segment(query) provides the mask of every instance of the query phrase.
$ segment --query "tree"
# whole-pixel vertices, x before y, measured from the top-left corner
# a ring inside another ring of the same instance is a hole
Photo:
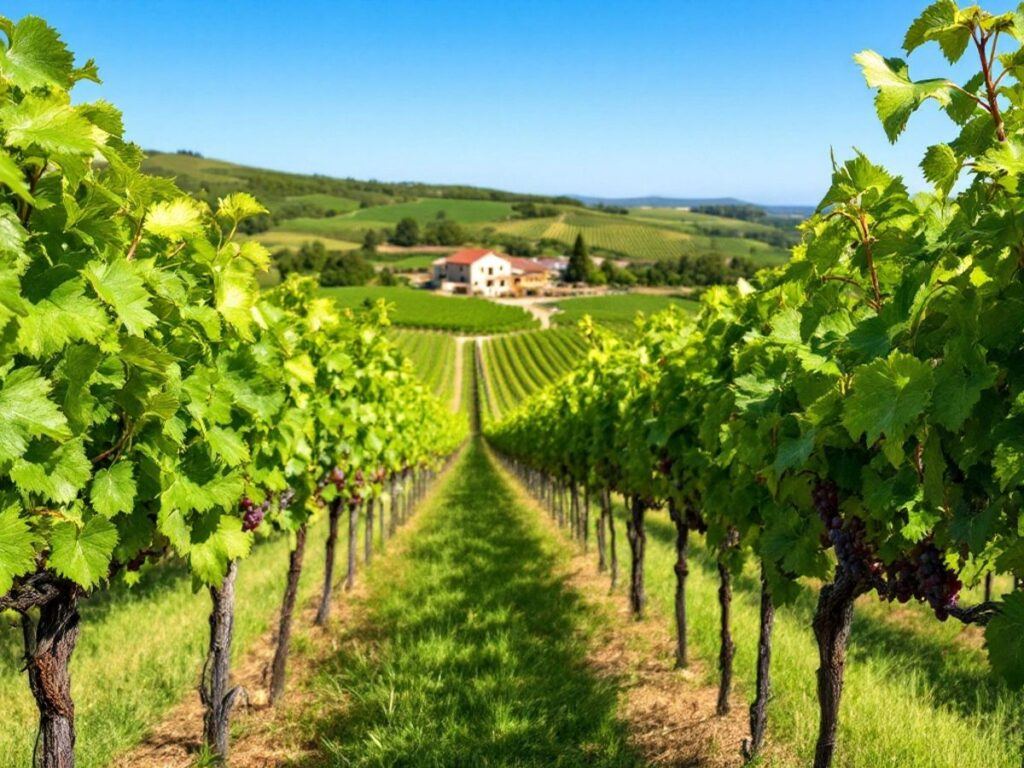
[[[396,245],[403,246],[411,246],[420,242],[420,228],[418,222],[409,216],[400,220],[397,225],[394,233],[391,238],[391,242]]]
[[[565,273],[565,281],[572,283],[586,283],[592,280],[594,266],[583,238],[582,234],[578,234]]]
[[[466,238],[463,230],[458,223],[450,219],[442,218],[440,220],[429,223],[425,229],[423,237],[423,241],[430,244],[443,245],[459,245],[463,243]]]
[[[379,234],[373,229],[365,231],[363,239],[362,250],[369,254],[375,254],[380,241]]]

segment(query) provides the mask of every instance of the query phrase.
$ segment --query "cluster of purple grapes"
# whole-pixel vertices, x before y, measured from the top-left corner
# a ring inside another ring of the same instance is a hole
[[[880,593],[885,599],[906,603],[912,598],[928,602],[939,619],[943,621],[948,618],[950,609],[955,608],[963,585],[956,573],[946,566],[941,552],[929,538],[915,545],[908,555],[895,561],[886,568],[886,590]]]
[[[877,580],[883,570],[883,565],[866,536],[867,531],[863,520],[855,516],[844,519],[839,511],[838,487],[830,480],[819,480],[812,491],[812,501],[826,529],[821,542],[824,548],[834,547],[839,564],[846,574],[858,580]]]
[[[948,618],[950,609],[956,606],[962,585],[956,573],[945,565],[941,552],[929,538],[921,541],[905,556],[888,565],[882,563],[866,536],[866,527],[862,519],[852,516],[844,520],[839,513],[838,489],[832,481],[818,481],[812,492],[812,501],[826,528],[822,543],[825,548],[834,547],[841,567],[853,578],[872,581],[882,599],[904,603],[912,599],[927,601],[941,621]]]
[[[248,497],[243,497],[240,503],[240,507],[243,513],[243,531],[253,531],[260,525],[271,505],[269,497],[260,504],[256,504],[253,500]]]

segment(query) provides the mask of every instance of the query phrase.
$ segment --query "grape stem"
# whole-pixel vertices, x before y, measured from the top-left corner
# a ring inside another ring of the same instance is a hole
[[[987,601],[968,607],[955,606],[948,609],[948,614],[965,624],[973,624],[981,626],[987,625],[992,618],[1000,612],[998,604],[992,601]]]

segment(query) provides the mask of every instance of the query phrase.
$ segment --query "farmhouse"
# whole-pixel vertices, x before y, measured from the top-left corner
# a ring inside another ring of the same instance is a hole
[[[436,286],[442,290],[456,293],[475,294],[489,297],[514,296],[540,292],[548,286],[552,272],[537,260],[513,257],[497,253],[488,249],[472,248],[458,251],[445,258],[438,259],[433,262],[433,279]]]

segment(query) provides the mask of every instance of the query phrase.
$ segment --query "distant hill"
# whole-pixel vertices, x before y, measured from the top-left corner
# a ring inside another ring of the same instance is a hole
[[[814,212],[815,207],[807,205],[766,205],[747,201],[732,197],[716,198],[680,198],[657,196],[618,198],[609,198],[580,195],[567,195],[590,206],[601,205],[631,208],[639,207],[662,208],[690,208],[710,205],[733,206],[742,206],[755,205],[773,216],[806,218]]]
[[[521,256],[565,254],[580,234],[594,255],[642,263],[678,262],[680,258],[715,254],[728,259],[742,258],[758,266],[783,262],[798,237],[793,222],[779,214],[776,221],[745,221],[708,211],[692,212],[680,209],[701,205],[742,205],[742,201],[732,198],[712,200],[654,197],[613,200],[535,195],[469,186],[415,182],[386,182],[283,172],[244,166],[183,151],[172,153],[150,151],[143,167],[149,172],[175,178],[181,188],[211,203],[232,191],[250,191],[270,210],[268,214],[245,223],[244,235],[259,240],[272,249],[299,249],[305,242],[320,240],[328,251],[355,250],[368,238],[383,244],[394,238],[396,226],[403,218],[415,220],[420,234],[409,248],[385,248],[375,258],[383,265],[405,261],[423,269],[436,255],[425,254],[422,247],[479,244]],[[584,206],[592,201],[615,205],[607,210]]]

